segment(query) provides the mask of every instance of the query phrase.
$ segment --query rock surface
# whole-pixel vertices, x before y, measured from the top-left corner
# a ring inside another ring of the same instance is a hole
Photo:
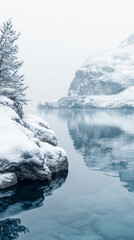
[[[70,85],[68,92],[68,96],[60,99],[56,101],[43,102],[39,103],[39,107],[44,108],[134,108],[134,46],[134,34],[132,34],[124,41],[123,41],[120,47],[111,51],[108,51],[100,53],[88,58],[85,63],[84,66],[77,70],[74,79]]]
[[[123,41],[120,47],[116,49],[109,51],[102,52],[88,58],[85,62],[84,66],[80,68],[80,69],[76,71],[75,77],[71,84],[68,92],[68,96],[72,96],[95,95],[107,95],[116,94],[122,91],[128,87],[134,85],[134,73],[133,69],[134,55],[134,34],[132,34],[124,41]]]
[[[78,108],[92,108],[105,109],[103,108],[111,109],[132,108],[133,110],[134,106],[134,86],[130,86],[132,87],[129,87],[125,90],[120,93],[113,95],[96,95],[88,96],[64,97],[59,100],[55,102],[44,102],[40,103],[38,107],[41,108],[73,108],[71,109]]]
[[[3,96],[0,100],[0,163],[0,188],[8,187],[14,184],[18,181],[27,180],[40,180],[47,181],[51,180],[53,173],[54,166],[55,166],[56,172],[67,171],[68,167],[68,163],[66,154],[63,149],[57,147],[57,140],[54,132],[50,128],[48,124],[40,118],[36,116],[30,115],[21,120],[17,113],[12,108],[12,102],[6,98],[6,101],[3,101]],[[8,178],[13,177],[13,179],[8,182]],[[8,174],[6,178],[3,177],[5,173]],[[10,101],[10,105],[6,103]],[[15,182],[15,175],[17,180]]]
[[[51,130],[47,122],[43,121],[43,119],[34,115],[30,114],[24,118],[25,125],[27,128],[33,132],[34,132],[35,135],[40,141],[49,143],[55,146],[57,146],[57,139],[55,134],[53,130]]]
[[[46,183],[42,181],[33,181],[27,182],[29,181],[20,182],[16,185],[11,188],[4,189],[0,191],[0,220],[2,219],[9,218],[16,215],[20,214],[21,212],[30,210],[43,206],[46,197],[51,195],[54,191],[62,186],[66,180],[67,175],[67,171],[62,174],[58,174],[54,177],[53,177],[49,183]]]
[[[18,182],[17,177],[14,173],[6,173],[4,174],[0,174],[0,189],[3,189],[14,185]]]

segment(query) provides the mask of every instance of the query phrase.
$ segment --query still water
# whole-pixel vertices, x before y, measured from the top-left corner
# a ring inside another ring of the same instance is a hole
[[[1,215],[0,226],[1,232],[0,240],[12,240],[16,239],[21,240],[134,240],[134,113],[130,111],[126,111],[70,110],[55,110],[51,111],[41,110],[37,113],[45,119],[56,133],[58,140],[58,145],[64,148],[67,153],[69,162],[69,169],[68,176],[64,175],[56,178],[48,185],[37,183],[21,184],[2,192],[3,196],[0,200],[0,217]]]

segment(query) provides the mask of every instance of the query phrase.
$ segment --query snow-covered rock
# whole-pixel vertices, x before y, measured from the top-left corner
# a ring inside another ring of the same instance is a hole
[[[124,41],[123,41],[120,47],[116,49],[99,53],[87,59],[83,67],[76,71],[75,77],[71,84],[68,92],[68,96],[72,96],[95,95],[107,95],[116,94],[122,91],[128,87],[134,85],[134,70],[133,72],[134,66],[134,34],[132,34]]]
[[[47,103],[49,102],[43,102],[39,104],[39,108],[105,108],[109,109],[120,108],[134,108],[134,86],[130,87],[118,94],[112,95],[98,95],[84,96],[68,97],[64,97],[57,101],[53,102],[54,101]]]
[[[68,92],[68,97],[64,97],[56,101],[43,102],[39,103],[39,107],[52,108],[114,108],[134,108],[134,34],[132,34],[124,41],[123,41],[119,48],[115,49],[111,51],[102,52],[88,58],[85,63],[84,66],[77,70],[74,79],[70,85]]]
[[[14,173],[17,177],[18,181],[25,180],[51,180],[53,173],[53,171],[49,169],[49,164],[47,158],[48,156],[52,158],[51,160],[55,166],[58,173],[58,163],[59,165],[59,172],[63,170],[67,170],[68,166],[67,158],[65,153],[61,154],[63,150],[58,147],[52,145],[57,145],[57,140],[55,134],[45,122],[39,118],[31,115],[25,118],[24,120],[20,118],[16,112],[4,102],[2,102],[2,98],[0,98],[0,115],[0,173]],[[1,183],[5,184],[3,179],[4,175],[0,175]],[[63,168],[61,168],[62,162],[63,164]],[[45,141],[48,142],[50,143],[45,143]],[[51,169],[52,162],[50,166]],[[49,155],[46,153],[49,152]]]
[[[48,124],[39,117],[31,114],[30,114],[24,118],[25,124],[25,126],[33,132],[34,132],[35,136],[36,137],[40,140],[44,142],[47,142],[55,146],[57,146],[57,139],[55,134],[53,130],[51,130]]]
[[[46,164],[53,173],[58,173],[60,170],[61,172],[64,171],[66,168],[67,170],[67,159],[66,154],[64,150],[58,147],[54,147],[46,143],[41,143],[41,146],[45,154],[45,160]]]
[[[22,114],[23,110],[22,112],[22,107],[23,106],[19,105],[19,103],[17,103],[14,101],[5,96],[0,96],[0,104],[8,106],[11,108],[22,118]]]
[[[0,189],[3,189],[14,185],[18,182],[17,179],[16,175],[13,173],[6,173],[4,174],[0,174]]]

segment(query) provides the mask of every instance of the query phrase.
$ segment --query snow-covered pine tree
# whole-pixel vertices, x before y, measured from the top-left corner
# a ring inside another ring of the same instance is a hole
[[[23,114],[23,105],[27,103],[26,97],[24,91],[28,87],[24,86],[24,77],[23,75],[19,75],[18,71],[24,62],[20,61],[19,61],[17,56],[18,50],[18,46],[16,45],[16,41],[18,38],[20,34],[18,34],[12,29],[13,25],[11,20],[7,20],[9,21],[5,22],[0,30],[0,95],[5,96],[6,96],[14,101],[19,114],[22,118]]]

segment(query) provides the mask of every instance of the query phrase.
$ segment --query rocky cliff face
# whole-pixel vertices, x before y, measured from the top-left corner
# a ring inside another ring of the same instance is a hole
[[[133,109],[134,107],[134,86],[130,86],[132,87],[129,87],[123,91],[117,94],[107,95],[100,95],[80,96],[64,97],[58,100],[59,101],[41,102],[38,106],[39,109],[45,108],[49,109],[54,108],[66,108],[70,109],[81,108],[81,109],[88,108],[108,109],[123,109],[121,108],[130,109],[130,108]]]
[[[74,79],[70,85],[67,97],[63,97],[57,101],[40,102],[38,106],[40,108],[134,108],[134,34],[132,34],[124,41],[123,41],[119,48],[113,50],[100,53],[88,58],[85,63],[84,66],[77,70]]]
[[[122,91],[128,87],[134,85],[134,34],[132,34],[124,41],[123,41],[120,47],[112,51],[104,52],[100,53],[88,58],[85,63],[83,67],[76,71],[75,77],[71,84],[68,92],[68,96],[72,96],[95,95],[107,95],[116,94]]]
[[[75,96],[95,95],[105,95],[116,94],[124,90],[125,88],[124,86],[116,82],[112,81],[112,79],[109,80],[111,81],[105,81],[102,79],[106,73],[103,72],[103,70],[94,72],[90,71],[89,72],[83,68],[83,69],[77,71],[75,75],[75,77],[71,84],[68,92],[68,96],[74,97]],[[110,68],[107,70],[107,74],[108,74],[108,70],[110,71]],[[115,71],[112,69],[111,67],[111,71]]]

